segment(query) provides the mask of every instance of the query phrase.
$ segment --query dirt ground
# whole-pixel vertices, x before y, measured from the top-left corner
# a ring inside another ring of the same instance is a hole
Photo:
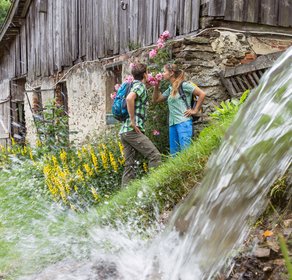
[[[292,209],[279,216],[278,213],[258,221],[259,222],[251,232],[240,253],[234,260],[231,266],[219,280],[292,280],[292,278],[289,278],[288,273],[279,243],[279,235],[284,236],[291,262],[292,252]]]

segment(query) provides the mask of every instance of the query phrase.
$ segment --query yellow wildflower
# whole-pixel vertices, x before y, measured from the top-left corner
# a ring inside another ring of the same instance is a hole
[[[16,143],[14,138],[12,136],[11,138],[11,144],[13,147]]]
[[[70,206],[71,210],[76,211],[77,211],[77,209],[74,205],[70,203]]]
[[[79,168],[76,173],[77,173],[77,175],[81,181],[82,181],[86,180],[84,179],[84,175],[81,169]]]
[[[34,160],[32,150],[30,149],[29,155],[31,160]]]
[[[98,161],[97,157],[94,152],[93,150],[91,153],[91,155],[92,161],[96,171],[98,170]]]
[[[98,193],[97,193],[95,188],[91,187],[91,191],[93,196],[95,200],[99,200],[99,196]]]
[[[82,160],[82,154],[80,150],[78,150],[77,153],[78,158],[81,160]]]
[[[119,162],[121,166],[123,166],[125,162],[125,159],[123,158],[120,159],[119,157],[118,162]]]
[[[118,166],[113,154],[114,153],[109,152],[111,153],[109,153],[111,166],[113,167],[114,171],[116,171],[117,173],[118,169]]]
[[[108,169],[109,168],[108,163],[108,158],[105,152],[100,152],[100,157],[101,155],[102,162],[104,169]]]
[[[61,161],[65,164],[67,159],[67,155],[66,151],[62,150],[60,153],[60,157]]]
[[[41,141],[39,140],[41,139],[37,139],[36,141],[36,145],[37,147],[41,147],[42,145]]]
[[[89,163],[88,165],[87,163],[83,165],[85,170],[86,170],[86,172],[91,178],[93,175],[93,171],[91,167],[90,168]]]
[[[124,156],[124,148],[121,142],[119,140],[118,144],[121,155]]]
[[[53,162],[54,167],[58,166],[58,162],[56,157],[54,156],[52,156],[51,159]]]
[[[146,173],[148,172],[148,166],[146,162],[143,163],[143,168]]]

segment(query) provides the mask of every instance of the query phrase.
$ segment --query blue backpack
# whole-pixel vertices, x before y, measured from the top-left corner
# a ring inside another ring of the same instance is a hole
[[[133,85],[133,83],[124,82],[120,87],[117,92],[117,94],[114,100],[112,107],[112,113],[114,118],[121,122],[125,121],[129,116],[127,108],[126,99],[126,98],[130,91]]]

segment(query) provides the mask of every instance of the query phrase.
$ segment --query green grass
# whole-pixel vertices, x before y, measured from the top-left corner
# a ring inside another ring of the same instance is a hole
[[[161,213],[166,210],[170,210],[201,181],[208,158],[219,146],[226,130],[232,121],[234,114],[231,114],[215,122],[203,130],[191,147],[174,158],[170,158],[158,168],[142,179],[134,181],[127,188],[123,189],[104,204],[96,208],[90,208],[88,212],[80,213],[73,212],[52,201],[45,190],[42,173],[30,163],[23,163],[19,169],[12,169],[8,172],[0,171],[0,274],[8,275],[6,279],[14,279],[15,275],[20,275],[24,272],[34,271],[70,256],[75,259],[87,257],[92,241],[88,235],[88,230],[100,223],[115,226],[121,223],[129,225],[132,229],[145,236],[145,229],[151,227]]]
[[[161,212],[171,209],[192,190],[202,178],[208,158],[214,150],[218,148],[221,141],[234,116],[235,113],[216,121],[202,131],[196,141],[192,144],[190,148],[181,153],[177,156],[169,159],[161,166],[140,180],[133,181],[127,188],[122,190],[103,205],[97,208],[97,213],[102,223],[115,225],[121,222],[128,223],[135,220],[135,225],[140,229],[149,227]]]

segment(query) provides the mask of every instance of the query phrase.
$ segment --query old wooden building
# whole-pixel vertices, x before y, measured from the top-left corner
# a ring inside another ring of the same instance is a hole
[[[86,137],[105,128],[111,102],[109,96],[113,85],[121,79],[133,50],[138,48],[142,49],[155,43],[160,34],[165,30],[169,30],[175,42],[179,41],[178,47],[174,45],[173,54],[179,59],[186,59],[191,66],[223,70],[222,65],[230,66],[230,56],[234,56],[240,65],[246,53],[254,53],[255,57],[284,50],[291,45],[292,28],[292,4],[290,0],[138,0],[13,0],[5,22],[0,31],[0,144],[6,144],[11,135],[21,140],[26,137],[29,142],[34,143],[36,134],[33,121],[35,112],[45,104],[47,100],[57,96],[68,108],[70,129],[78,131],[75,141],[81,141]],[[226,92],[231,94],[243,90],[229,68],[221,79],[203,82],[211,101],[213,91],[222,92],[217,101],[227,98]],[[226,32],[243,33],[248,45],[255,46],[253,50],[244,43],[240,55],[234,55],[234,46],[239,42],[230,42],[230,54],[219,48],[221,42],[226,49]],[[196,38],[206,31],[218,29],[218,36],[203,44],[198,41],[189,44],[181,39],[185,37]],[[203,58],[212,53],[211,62],[196,65],[196,59],[202,59],[193,54],[192,62],[183,55],[190,51],[206,54]],[[200,76],[193,67],[189,67],[189,77],[200,81]],[[253,84],[248,76],[249,87],[254,87],[262,75],[256,71]],[[276,55],[266,64],[266,68],[270,66]],[[198,43],[197,49],[187,47]],[[209,76],[218,77],[217,70]],[[258,46],[263,46],[264,51]],[[246,40],[250,35],[250,41]]]

